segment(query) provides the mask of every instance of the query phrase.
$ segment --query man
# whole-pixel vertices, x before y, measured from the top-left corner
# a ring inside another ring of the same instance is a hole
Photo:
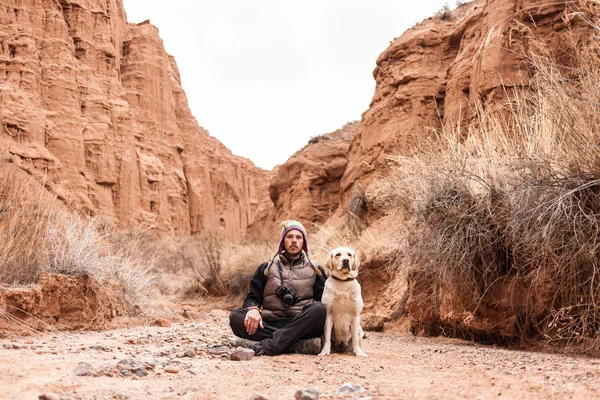
[[[230,315],[230,325],[235,335],[239,337],[236,341],[236,345],[254,350],[256,355],[265,355],[272,356],[285,353],[319,354],[321,345],[320,336],[322,335],[327,312],[321,301],[326,277],[324,269],[309,259],[307,235],[303,225],[297,221],[289,220],[282,222],[282,232],[277,252],[271,260],[260,265],[254,274],[250,284],[250,290],[243,303],[243,307],[234,309]]]

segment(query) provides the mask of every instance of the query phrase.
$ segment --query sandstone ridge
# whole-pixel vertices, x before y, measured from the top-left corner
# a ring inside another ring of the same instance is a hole
[[[241,240],[253,218],[261,195],[259,186],[266,173],[247,160],[236,156],[199,126],[189,109],[175,60],[166,53],[156,27],[147,22],[128,25],[121,0],[68,0],[27,3],[11,0],[0,4],[0,174],[18,177],[26,186],[35,180],[62,200],[89,214],[103,216],[120,229],[145,224],[173,234],[191,234],[207,229],[221,229],[230,240]]]
[[[527,55],[542,52],[554,56],[561,63],[567,42],[589,34],[589,26],[582,21],[574,21],[569,29],[566,23],[576,10],[577,2],[557,2],[546,0],[476,0],[464,4],[448,14],[434,16],[411,28],[393,42],[379,57],[373,74],[376,82],[376,89],[369,108],[363,115],[348,155],[348,165],[341,182],[341,189],[347,198],[355,180],[367,185],[378,172],[385,172],[386,156],[410,156],[418,152],[425,142],[436,136],[431,134],[433,129],[451,128],[472,118],[473,105],[483,103],[491,107],[505,99],[508,91],[528,85],[531,71],[527,63]]]

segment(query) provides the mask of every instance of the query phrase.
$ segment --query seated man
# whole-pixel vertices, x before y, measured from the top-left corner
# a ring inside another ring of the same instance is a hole
[[[307,237],[306,231],[300,222],[289,220],[282,222],[282,232],[277,253],[271,260],[260,265],[254,274],[250,284],[250,290],[243,303],[243,307],[234,309],[230,315],[230,325],[234,334],[240,338],[236,340],[236,345],[254,350],[256,355],[265,355],[272,356],[285,353],[319,354],[321,346],[320,336],[322,335],[327,312],[321,301],[326,277],[324,269],[309,259]]]

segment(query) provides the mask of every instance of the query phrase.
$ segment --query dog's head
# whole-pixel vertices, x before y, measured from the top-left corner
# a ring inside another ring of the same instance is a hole
[[[337,247],[330,252],[325,262],[325,267],[329,269],[332,275],[340,279],[344,280],[350,277],[355,278],[358,274],[358,268],[360,263],[353,249],[346,247]]]

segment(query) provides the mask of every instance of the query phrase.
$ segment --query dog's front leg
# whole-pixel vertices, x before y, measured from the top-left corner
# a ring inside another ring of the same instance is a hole
[[[320,356],[330,355],[331,349],[331,336],[333,324],[333,321],[331,317],[329,312],[327,312],[326,320],[324,330],[324,340],[323,347],[319,355]]]
[[[360,346],[362,339],[361,337],[362,331],[360,324],[360,318],[355,317],[352,321],[351,327],[352,341],[352,345],[353,351],[356,356],[367,357],[367,353],[363,352]]]

